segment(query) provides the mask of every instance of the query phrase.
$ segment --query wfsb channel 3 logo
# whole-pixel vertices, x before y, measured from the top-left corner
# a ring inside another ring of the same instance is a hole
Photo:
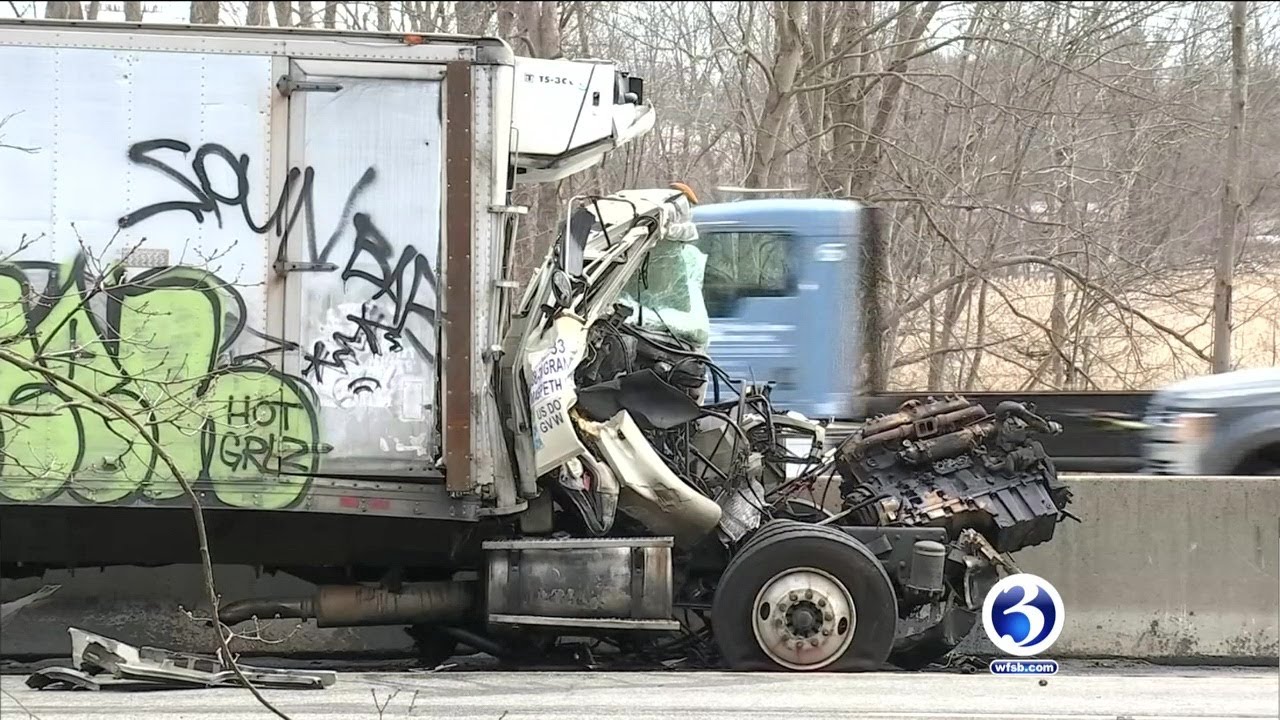
[[[1059,637],[1065,620],[1064,604],[1056,588],[1046,580],[1033,574],[1019,573],[1002,578],[987,594],[983,606],[983,624],[988,637],[998,650],[1019,659],[992,660],[989,670],[994,674],[1036,675],[1055,674],[1058,670],[1058,662],[1046,659],[1027,660],[1049,649]]]

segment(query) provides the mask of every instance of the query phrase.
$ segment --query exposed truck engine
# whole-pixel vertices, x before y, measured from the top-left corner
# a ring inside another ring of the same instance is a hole
[[[320,626],[406,625],[432,660],[463,644],[503,657],[530,657],[564,637],[592,636],[642,658],[694,653],[734,669],[867,670],[889,661],[912,668],[943,656],[968,633],[984,594],[1019,549],[1051,540],[1071,498],[1035,437],[1061,429],[1020,402],[986,408],[956,396],[911,403],[872,419],[828,450],[824,425],[772,404],[769,387],[736,381],[712,361],[693,191],[681,186],[581,195],[562,212],[563,229],[526,288],[509,281],[511,246],[521,240],[512,184],[556,180],[591,166],[654,125],[641,82],[603,63],[517,60],[501,41],[363,33],[358,49],[326,32],[232,34],[225,30],[25,24],[4,28],[5,52],[48,73],[66,72],[68,87],[45,109],[61,118],[90,118],[92,93],[75,93],[76,68],[120,75],[106,90],[137,98],[156,96],[173,67],[225,67],[245,80],[203,105],[243,122],[211,126],[194,114],[160,122],[140,150],[130,114],[67,134],[40,117],[18,141],[63,156],[92,147],[128,166],[119,202],[71,202],[34,220],[14,210],[0,220],[19,230],[48,222],[61,241],[12,243],[1,278],[0,311],[0,388],[40,424],[2,417],[6,452],[28,460],[2,466],[0,510],[7,575],[39,573],[43,568],[189,562],[193,547],[138,539],[179,534],[190,519],[177,478],[184,475],[210,516],[212,553],[221,561],[290,572],[319,586],[313,595],[233,600],[217,609],[223,625],[276,618],[314,618]],[[332,203],[333,248],[353,247],[345,268],[326,261],[295,181],[319,176],[310,161],[335,165],[358,185],[315,184]],[[273,189],[251,194],[248,154],[229,164],[240,192],[214,188],[201,161],[236,156],[201,133],[225,130],[277,162],[251,179]],[[254,252],[234,258],[258,277],[234,294],[206,267],[166,266],[190,233],[199,251]],[[116,238],[102,231],[79,241],[87,261],[59,266],[76,225],[121,232],[130,249],[117,264],[90,262]],[[365,178],[376,160],[378,183],[418,191],[375,204]],[[350,142],[355,113],[379,122],[379,146]],[[148,153],[170,152],[181,160],[196,146],[195,184]],[[177,174],[198,199],[180,204],[155,180]],[[63,195],[34,184],[24,208],[52,208]],[[68,333],[48,330],[48,318],[84,318]],[[126,446],[115,442],[122,421],[138,432]],[[276,220],[234,228],[241,215]],[[386,216],[382,229],[371,226],[371,206]]]
[[[674,611],[693,614],[712,629],[725,663],[734,668],[867,669],[892,656],[899,665],[916,666],[942,656],[968,633],[986,590],[1013,565],[1009,553],[1050,540],[1071,496],[1035,437],[1061,429],[1022,404],[1006,401],[992,411],[958,396],[905,404],[897,413],[871,418],[837,448],[823,452],[823,426],[771,405],[768,388],[736,387],[733,398],[711,401],[729,381],[700,345],[701,265],[685,192],[645,191],[591,199],[555,254],[547,259],[522,314],[524,361],[513,385],[528,389],[528,435],[513,433],[539,480],[558,502],[557,529],[592,538],[616,538],[609,547],[627,547],[646,582],[653,572],[654,548],[635,535],[669,536]],[[564,619],[568,626],[658,627],[669,616],[635,596],[633,612]],[[834,482],[840,489],[834,508],[805,498]],[[517,399],[511,406],[517,419],[527,410]]]

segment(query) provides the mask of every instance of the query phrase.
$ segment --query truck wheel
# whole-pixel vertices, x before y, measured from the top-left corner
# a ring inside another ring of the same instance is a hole
[[[896,598],[888,576],[873,554],[857,541],[832,527],[808,526],[793,522],[765,528],[749,541],[727,567],[716,590],[712,610],[712,625],[717,644],[728,666],[734,670],[857,671],[876,669],[885,663],[893,644],[897,613]]]

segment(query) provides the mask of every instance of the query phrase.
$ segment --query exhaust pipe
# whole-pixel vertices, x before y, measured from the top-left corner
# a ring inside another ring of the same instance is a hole
[[[219,612],[219,621],[230,626],[252,618],[267,619],[282,618],[315,619],[320,628],[367,626],[453,623],[464,620],[477,611],[476,582],[441,581],[407,584],[397,593],[382,588],[356,585],[322,586],[310,598],[267,598],[242,600],[227,604]]]

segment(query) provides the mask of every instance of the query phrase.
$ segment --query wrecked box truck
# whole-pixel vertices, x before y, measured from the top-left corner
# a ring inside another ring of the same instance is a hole
[[[597,637],[639,657],[694,651],[732,669],[863,670],[891,661],[912,668],[943,656],[969,632],[984,595],[1019,549],[1050,540],[1071,496],[1035,437],[1061,429],[1020,402],[987,408],[955,395],[908,402],[827,448],[824,425],[771,404],[769,388],[734,382],[712,362],[692,191],[668,187],[579,195],[566,206],[560,235],[524,288],[510,279],[524,209],[513,203],[515,184],[553,182],[594,166],[654,125],[642,82],[604,61],[526,60],[498,40],[459,36],[89,23],[7,22],[0,26],[0,82],[5,88],[0,296],[0,570],[10,578],[55,568],[190,563],[198,558],[183,481],[202,502],[213,561],[293,574],[318,586],[313,596],[224,599],[218,617],[229,626],[256,619],[309,618],[322,626],[405,625],[434,660],[463,644],[501,656],[526,657],[565,637]]]

